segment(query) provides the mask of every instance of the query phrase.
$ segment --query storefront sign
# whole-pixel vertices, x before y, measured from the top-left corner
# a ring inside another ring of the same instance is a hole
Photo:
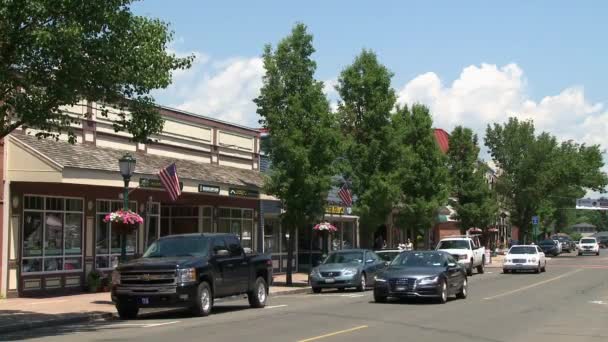
[[[219,194],[220,192],[220,187],[218,186],[207,185],[203,184],[199,184],[198,189],[198,191],[202,193],[206,193]]]
[[[577,199],[576,204],[576,209],[591,210],[608,210],[608,198],[592,199],[589,198],[585,199]]]
[[[344,207],[336,206],[326,206],[325,209],[325,213],[330,214],[338,215],[342,215],[345,214],[345,209]]]
[[[139,187],[146,188],[159,188],[163,189],[164,187],[159,179],[149,178],[140,178],[139,181]],[[180,188],[182,191],[183,189],[183,182],[179,182]]]
[[[253,198],[259,198],[259,192],[254,190],[242,189],[230,188],[229,191],[229,195],[232,196],[244,197]]]

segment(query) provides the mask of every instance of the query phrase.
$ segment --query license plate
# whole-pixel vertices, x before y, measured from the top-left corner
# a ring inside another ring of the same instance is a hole
[[[516,264],[516,267],[521,267],[524,265],[520,264]]]
[[[396,287],[396,291],[406,291],[406,287],[400,286],[398,287]]]
[[[335,279],[325,279],[325,283],[334,283],[335,281]]]
[[[140,304],[145,305],[149,305],[149,298],[147,297],[141,297],[140,300]]]

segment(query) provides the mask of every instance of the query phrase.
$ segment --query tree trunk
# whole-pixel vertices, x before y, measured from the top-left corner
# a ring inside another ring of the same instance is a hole
[[[291,224],[288,229],[289,233],[288,246],[287,265],[286,276],[286,283],[287,287],[292,285],[293,262],[293,257],[295,246],[295,230],[294,228]]]

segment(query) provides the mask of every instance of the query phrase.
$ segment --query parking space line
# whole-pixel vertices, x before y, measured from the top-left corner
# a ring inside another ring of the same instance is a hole
[[[299,342],[307,342],[319,340],[324,338],[331,337],[337,335],[351,332],[367,328],[369,327],[367,325],[363,325],[361,326],[360,326],[348,329],[322,335],[302,340],[298,341]]]
[[[570,276],[583,270],[581,269],[576,269],[576,270],[563,274],[559,276],[535,283],[516,289],[500,294],[493,296],[484,298],[484,300],[491,300],[509,295],[523,291],[532,288],[551,282],[556,280]]]

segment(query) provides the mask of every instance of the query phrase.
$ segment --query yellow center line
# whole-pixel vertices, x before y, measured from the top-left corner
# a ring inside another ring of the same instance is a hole
[[[565,277],[570,276],[581,271],[582,271],[582,269],[579,269],[572,271],[553,278],[552,278],[539,282],[523,287],[509,291],[504,293],[489,297],[484,298],[484,300],[490,300],[506,296],[532,288],[551,282]]]
[[[358,326],[356,327],[327,334],[314,337],[298,341],[299,342],[307,342],[314,341],[333,336],[340,334],[348,333],[354,331],[364,329],[369,327],[366,325],[361,325],[363,326]]]

